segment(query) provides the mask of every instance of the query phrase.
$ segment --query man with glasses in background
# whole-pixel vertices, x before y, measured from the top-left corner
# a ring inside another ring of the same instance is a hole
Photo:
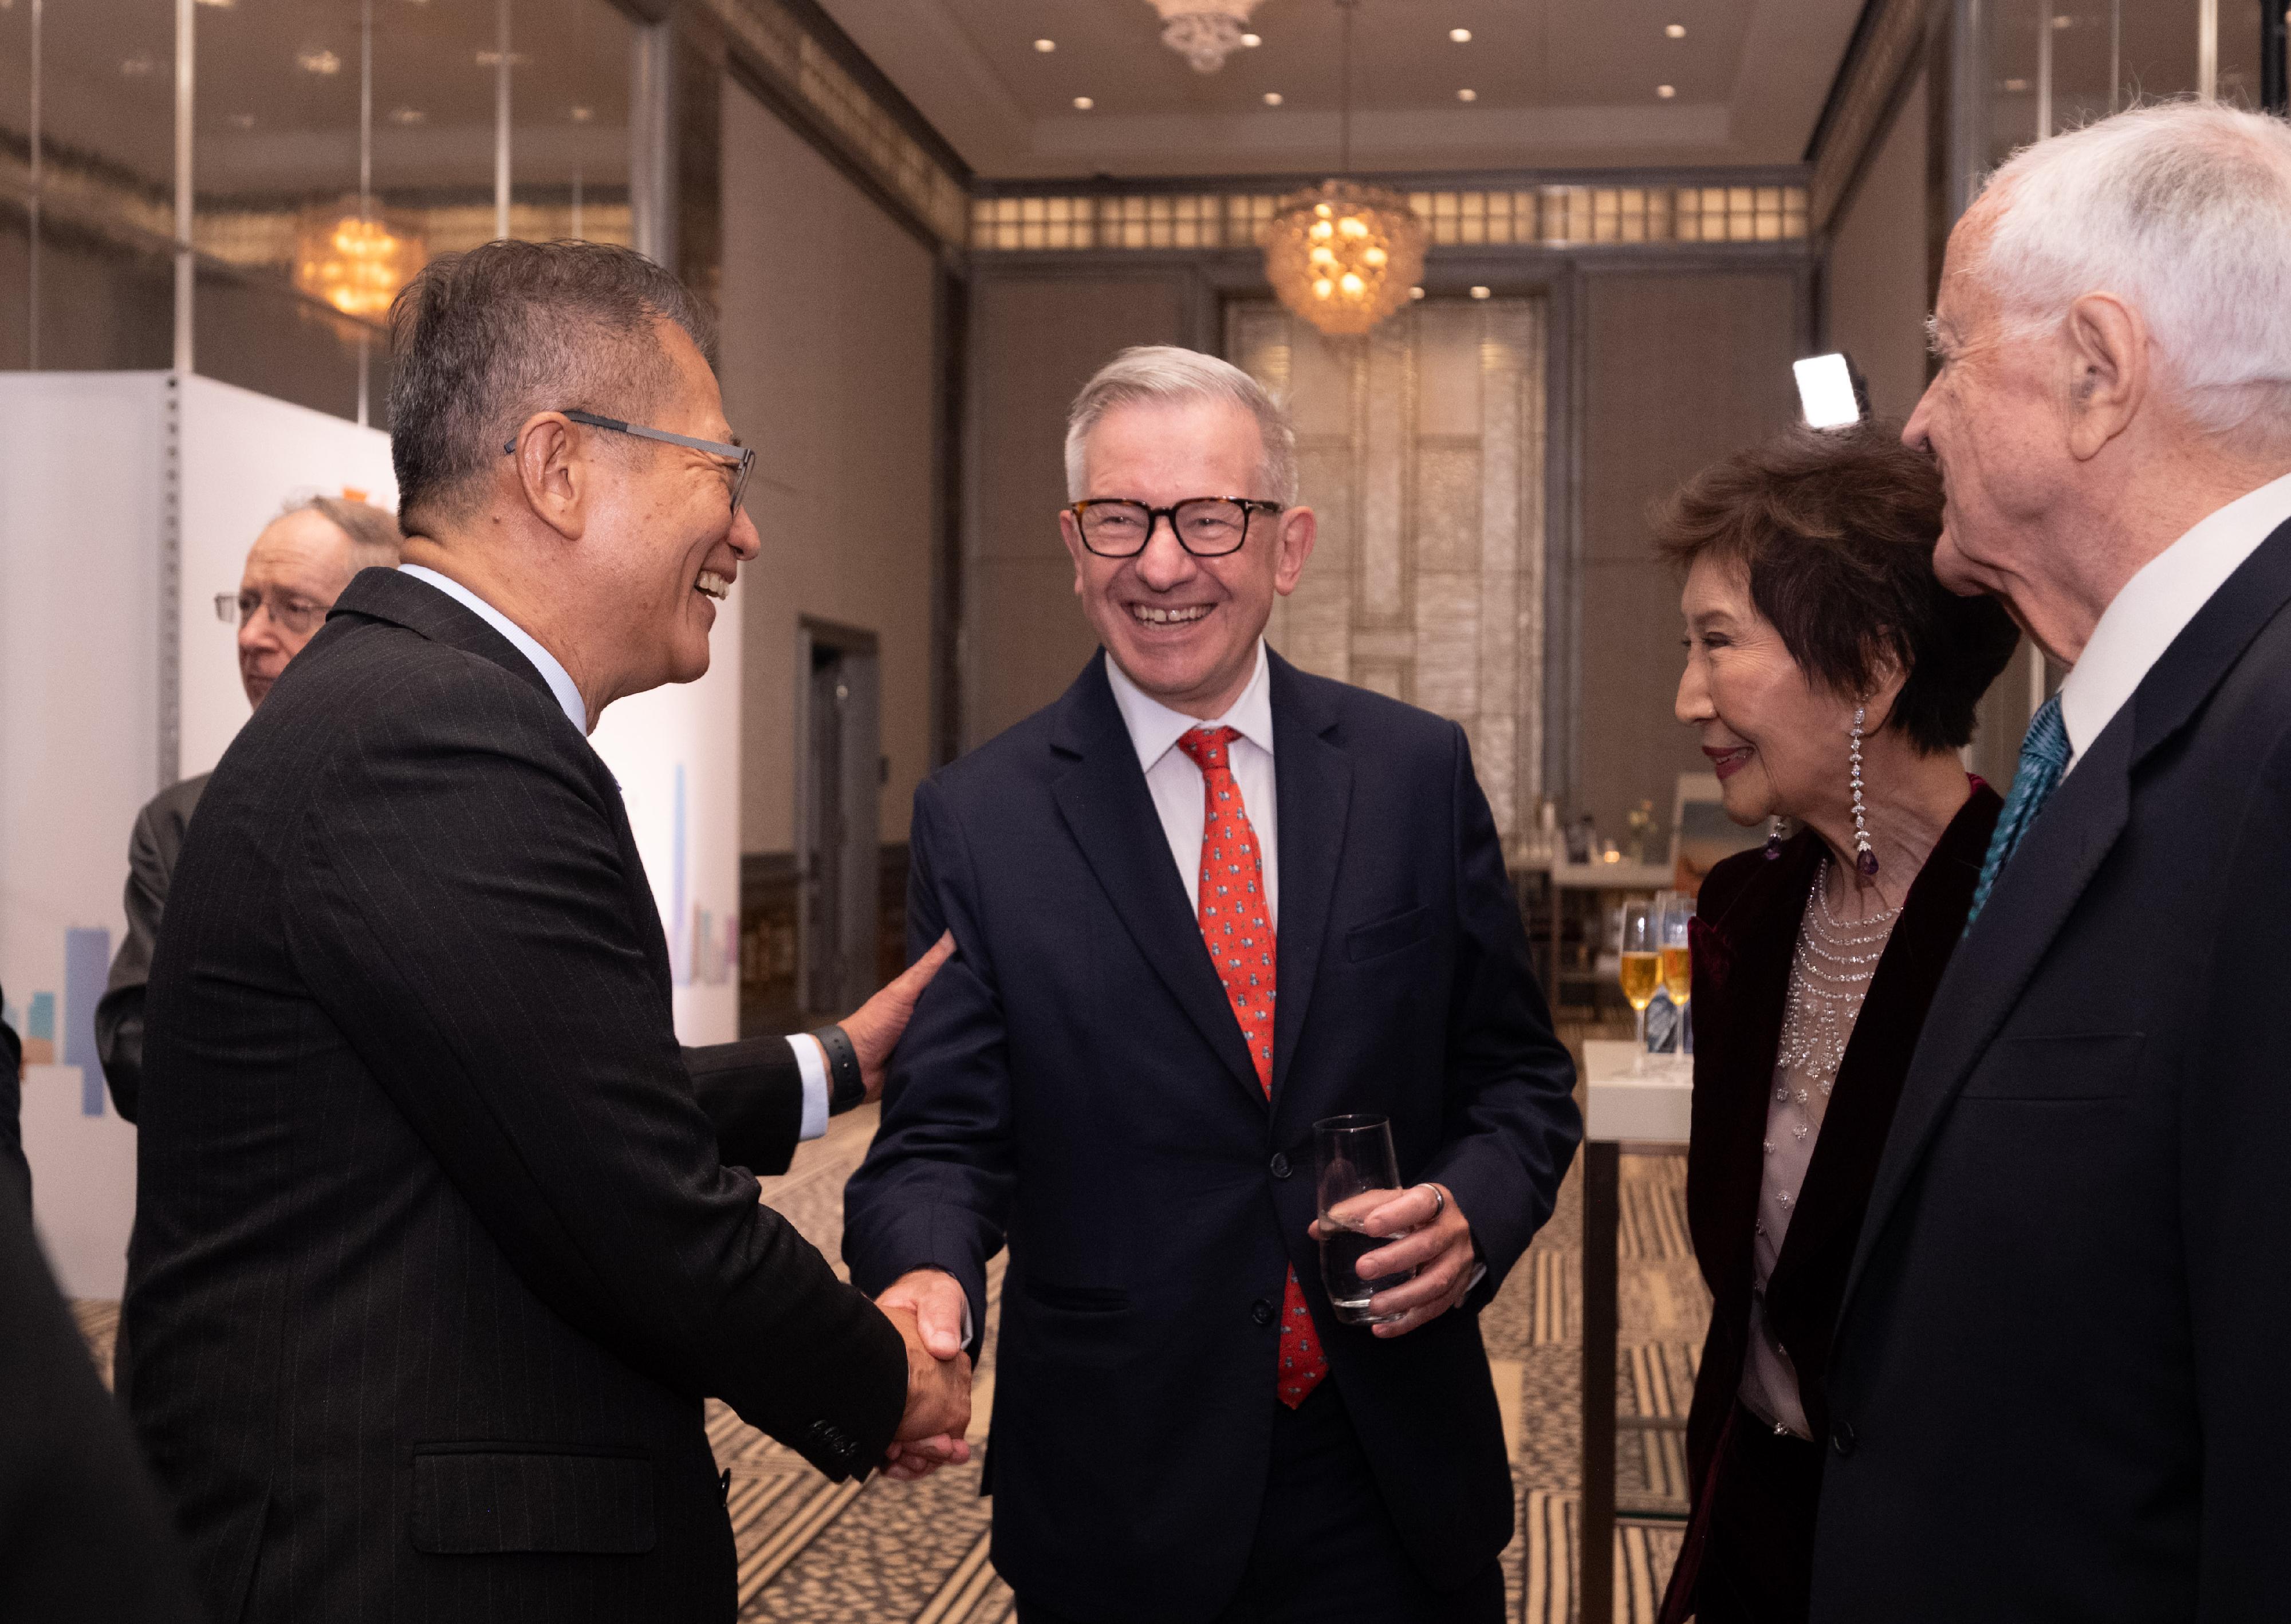
[[[1315,515],[1298,503],[1294,434],[1282,411],[1248,374],[1214,357],[1160,346],[1125,351],[1085,386],[1070,414],[1062,531],[1082,606],[1101,645],[1064,698],[932,776],[917,793],[912,838],[911,951],[953,929],[959,954],[917,1005],[868,1159],[847,1187],[845,1250],[855,1282],[917,1312],[932,1351],[950,1355],[985,1331],[990,1261],[1008,1242],[989,1475],[996,1568],[1014,1588],[1020,1624],[1494,1621],[1504,1607],[1498,1556],[1515,1528],[1509,1467],[1477,1316],[1551,1210],[1580,1133],[1569,1057],[1554,1034],[1463,730],[1451,720],[1295,669],[1264,644],[1274,601],[1296,590],[1314,543]],[[1374,1325],[1336,1319],[1315,1247],[1314,1122],[1348,1113],[1388,1118],[1401,1181],[1361,1218]]]
[[[586,737],[613,700],[706,672],[711,626],[759,539],[736,499],[749,458],[725,425],[704,313],[671,274],[629,249],[501,241],[430,261],[393,309],[392,444],[407,567],[361,574],[224,757],[188,835],[150,973],[136,1222],[123,1323],[136,1359],[129,1408],[183,1530],[211,1615],[244,1623],[343,1618],[721,1622],[737,1610],[734,1540],[703,1414],[711,1395],[838,1480],[902,1459],[964,1459],[969,1362],[927,1352],[911,1313],[879,1308],[843,1282],[727,1155],[674,1032],[671,965],[657,907],[614,777]],[[928,955],[856,1015],[817,1035],[837,1105],[865,1098],[936,959]]]
[[[237,591],[215,594],[215,610],[224,623],[236,625],[239,674],[251,707],[258,707],[279,675],[316,633],[335,599],[360,569],[397,566],[402,538],[392,515],[347,491],[340,497],[316,495],[290,504],[256,536]],[[202,773],[164,789],[140,811],[131,836],[125,900],[127,929],[94,1017],[99,1055],[116,1108],[131,1123],[137,1119],[141,1072],[145,991],[153,951],[184,832],[211,776]]]

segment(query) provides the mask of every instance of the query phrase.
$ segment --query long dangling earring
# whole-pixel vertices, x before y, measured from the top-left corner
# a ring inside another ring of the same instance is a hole
[[[1855,864],[1858,872],[1864,877],[1873,877],[1878,872],[1879,864],[1872,849],[1866,826],[1861,752],[1865,708],[1857,705],[1850,738],[1851,787],[1857,851]]]
[[[1766,861],[1778,860],[1781,855],[1784,820],[1779,814],[1771,818],[1768,836],[1764,849],[1764,856]]]

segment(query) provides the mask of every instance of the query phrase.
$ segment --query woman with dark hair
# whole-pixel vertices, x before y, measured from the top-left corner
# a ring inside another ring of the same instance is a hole
[[[1689,1228],[1714,1304],[1688,1426],[1693,1514],[1660,1617],[1665,1624],[1777,1624],[1805,1619],[1827,1418],[1822,1383],[1830,1333],[1885,1136],[1925,1013],[1965,920],[2000,800],[1961,766],[1979,698],[2012,655],[2017,631],[1993,600],[1954,597],[1931,567],[1942,511],[1934,466],[1875,425],[1841,431],[1797,431],[1707,470],[1680,493],[1659,523],[1659,551],[1684,571],[1687,655],[1676,714],[1699,731],[1730,817],[1743,824],[1772,820],[1767,846],[1721,862],[1703,881],[1693,937],[1694,1090],[1687,1180]]]

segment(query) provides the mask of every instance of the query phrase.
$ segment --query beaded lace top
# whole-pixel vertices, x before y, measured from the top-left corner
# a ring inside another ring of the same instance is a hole
[[[1765,1319],[1764,1296],[1801,1191],[1840,1065],[1900,909],[1841,921],[1831,910],[1825,888],[1831,864],[1826,856],[1815,873],[1797,940],[1768,1105],[1758,1213],[1754,1239],[1754,1290],[1749,1344],[1740,1395],[1747,1406],[1781,1431],[1805,1437],[1809,1431],[1792,1366]]]

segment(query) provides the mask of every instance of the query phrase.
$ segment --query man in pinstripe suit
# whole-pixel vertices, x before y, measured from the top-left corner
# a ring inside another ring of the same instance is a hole
[[[712,1395],[835,1478],[871,1470],[893,1445],[960,1459],[969,1369],[926,1352],[911,1319],[854,1292],[720,1154],[672,1031],[668,953],[616,784],[583,736],[612,699],[704,672],[715,607],[758,543],[737,500],[750,455],[728,442],[700,313],[672,277],[631,253],[591,245],[500,243],[433,262],[398,303],[391,409],[408,569],[361,574],[221,760],[186,840],[149,977],[137,1222],[125,1307],[134,1418],[190,1545],[199,1585],[216,1620],[727,1620],[734,1612],[734,1548],[701,1409]],[[871,1009],[851,1024],[878,1070],[904,1013]],[[843,1092],[856,1091],[859,1056],[837,1027],[824,1034]]]

